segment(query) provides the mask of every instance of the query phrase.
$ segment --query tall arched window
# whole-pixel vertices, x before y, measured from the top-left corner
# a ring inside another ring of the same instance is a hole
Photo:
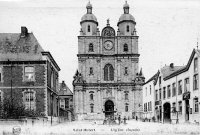
[[[93,52],[94,51],[93,44],[91,42],[89,45],[89,52]]]
[[[124,52],[128,52],[128,45],[126,44],[124,44]]]
[[[88,32],[90,32],[90,25],[88,25],[88,26],[87,29],[88,27]]]
[[[90,94],[90,100],[93,100],[93,94]]]
[[[114,80],[114,69],[112,65],[110,64],[106,64],[104,68],[104,80],[106,81],[110,81]]]
[[[129,31],[129,25],[127,25],[126,30],[128,33]]]

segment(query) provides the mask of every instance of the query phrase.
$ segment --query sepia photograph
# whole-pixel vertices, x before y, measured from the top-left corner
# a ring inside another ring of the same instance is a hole
[[[200,0],[194,0],[101,0],[0,0],[0,135],[200,135],[200,83],[199,79],[200,65]]]

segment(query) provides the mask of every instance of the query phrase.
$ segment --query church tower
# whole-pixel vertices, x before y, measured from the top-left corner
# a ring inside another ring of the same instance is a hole
[[[144,78],[142,72],[139,73],[138,65],[139,61],[138,44],[138,38],[135,27],[136,23],[134,18],[129,12],[129,6],[126,1],[123,7],[124,13],[121,15],[117,24],[118,28],[117,32],[110,26],[109,19],[107,21],[107,25],[102,29],[101,34],[98,28],[98,22],[96,17],[92,12],[92,6],[90,2],[86,5],[87,12],[81,19],[80,25],[81,25],[80,35],[78,37],[78,69],[75,74],[73,83],[74,89],[74,107],[75,115],[76,119],[103,119],[106,117],[112,117],[112,118],[120,116],[122,117],[126,116],[127,118],[140,117],[142,110],[142,89],[141,87],[144,82]]]

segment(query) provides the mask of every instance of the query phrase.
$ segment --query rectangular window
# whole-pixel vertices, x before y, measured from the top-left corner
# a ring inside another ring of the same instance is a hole
[[[27,81],[34,81],[35,77],[34,68],[33,66],[26,66],[24,69],[24,80]]]
[[[174,82],[172,85],[172,96],[175,96],[176,94],[176,87]]]
[[[2,93],[0,89],[0,105],[2,101]]]
[[[185,81],[185,92],[189,91],[189,78],[186,78]]]
[[[199,102],[198,104],[198,98],[194,98],[194,112],[199,112],[199,104],[198,106]]]
[[[182,114],[182,101],[180,101],[178,102],[179,106],[179,113]]]
[[[150,86],[150,96],[151,94],[151,84]]]
[[[197,90],[198,88],[198,74],[195,74],[193,78],[193,86],[194,90]]]
[[[0,66],[0,82],[2,82],[2,68]]]
[[[25,92],[24,93],[24,99],[25,97],[24,101],[25,105],[25,109],[31,110],[35,110],[35,93],[32,91],[27,91]]]
[[[150,100],[150,111],[152,111],[152,104]]]
[[[166,97],[166,87],[163,87],[163,99],[167,98]]]
[[[125,108],[125,112],[128,112],[128,105],[126,105]]]
[[[182,94],[182,81],[181,79],[178,83],[178,95]]]
[[[198,58],[195,58],[194,61],[194,72],[196,73],[198,70]]]
[[[161,100],[161,89],[159,89],[159,100]]]
[[[92,114],[94,111],[94,105],[92,104],[90,105],[91,111]]]
[[[69,99],[67,98],[65,98],[65,108],[69,108]]]
[[[159,78],[159,85],[161,85],[161,75]]]
[[[157,102],[158,98],[158,90],[156,90],[156,96],[155,94],[156,98],[155,96]]]
[[[174,101],[172,104],[172,111],[173,113],[176,112],[176,103]]]
[[[171,96],[171,90],[170,85],[168,85],[167,90],[167,94],[168,96],[166,97],[170,98]]]
[[[147,96],[147,88],[146,86],[146,91],[145,95]]]

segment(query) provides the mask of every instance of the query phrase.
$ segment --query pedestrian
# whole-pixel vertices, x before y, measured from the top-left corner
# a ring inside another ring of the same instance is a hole
[[[136,115],[136,120],[137,122],[138,118]]]
[[[126,124],[126,117],[124,117],[124,124]]]
[[[120,126],[121,120],[120,114],[118,118],[119,124]]]

